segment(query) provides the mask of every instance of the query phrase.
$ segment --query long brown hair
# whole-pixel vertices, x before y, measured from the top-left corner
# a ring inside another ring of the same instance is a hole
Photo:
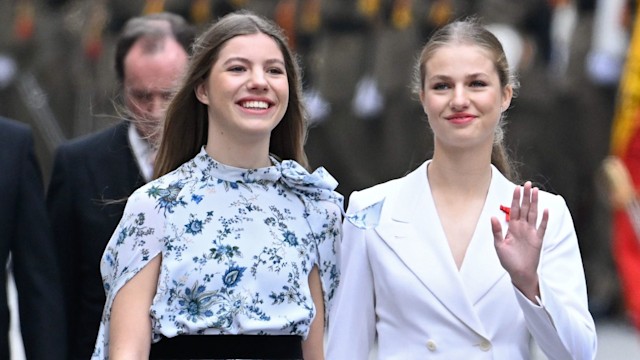
[[[413,87],[414,92],[418,94],[424,89],[424,80],[426,76],[426,63],[439,48],[456,43],[470,44],[478,46],[488,51],[491,55],[502,88],[509,86],[513,89],[513,97],[516,97],[519,84],[515,76],[510,71],[505,52],[500,42],[492,33],[482,26],[477,18],[473,17],[452,22],[437,30],[430,38],[422,49],[414,70]],[[513,181],[517,180],[518,175],[514,164],[510,158],[504,142],[504,120],[505,116],[503,112],[496,131],[491,157],[491,163],[507,177]]]
[[[262,33],[272,38],[278,45],[283,54],[289,89],[289,100],[287,109],[281,121],[271,133],[269,152],[283,160],[291,159],[308,168],[304,146],[307,128],[304,106],[302,100],[302,90],[299,63],[290,49],[284,34],[276,24],[267,19],[243,10],[226,15],[208,28],[194,43],[189,68],[183,82],[168,107],[162,137],[159,148],[154,173],[154,178],[164,175],[194,157],[207,142],[208,128],[207,107],[196,98],[195,88],[207,79],[214,63],[218,60],[219,52],[227,41],[237,36]]]

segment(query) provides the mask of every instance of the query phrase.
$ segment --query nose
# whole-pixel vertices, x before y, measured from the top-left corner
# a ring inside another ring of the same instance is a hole
[[[268,89],[268,83],[264,73],[262,70],[254,70],[251,74],[248,84],[249,89],[256,90],[264,91]]]
[[[150,119],[159,119],[163,117],[168,103],[168,101],[159,95],[154,95],[145,105],[145,111]]]
[[[462,109],[466,108],[469,104],[469,99],[465,89],[463,86],[456,86],[453,92],[453,96],[450,103],[450,107],[453,109]]]
[[[155,116],[159,116],[163,111],[165,107],[165,101],[160,97],[154,97],[154,98],[151,103],[149,108],[149,112]]]

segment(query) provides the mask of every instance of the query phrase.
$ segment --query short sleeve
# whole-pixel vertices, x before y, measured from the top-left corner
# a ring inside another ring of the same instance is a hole
[[[109,324],[111,307],[116,295],[121,288],[154,258],[161,253],[163,246],[163,229],[165,221],[165,215],[161,207],[156,207],[156,202],[146,186],[135,191],[128,200],[121,220],[106,247],[101,260],[101,271],[106,297],[101,323],[94,352],[92,359],[108,359]]]
[[[318,266],[323,292],[325,311],[325,324],[328,320],[328,313],[331,308],[331,304],[338,286],[339,280],[339,268],[337,258],[337,250],[340,244],[341,234],[342,209],[337,204],[327,201],[323,201],[324,206],[322,215],[326,219],[323,223],[322,228],[316,235],[317,243],[316,242],[317,254],[316,266]]]

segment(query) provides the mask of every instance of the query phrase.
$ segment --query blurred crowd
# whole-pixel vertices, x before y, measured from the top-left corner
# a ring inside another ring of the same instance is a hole
[[[168,11],[178,13],[200,28],[229,12],[243,7],[275,19],[285,30],[302,63],[310,124],[306,150],[312,167],[325,166],[340,183],[338,190],[347,197],[353,191],[404,175],[428,158],[432,140],[425,117],[410,88],[417,52],[433,30],[451,20],[475,14],[501,39],[522,86],[508,113],[507,133],[513,157],[520,162],[520,178],[533,180],[541,188],[564,196],[572,213],[580,243],[588,285],[590,307],[594,317],[615,317],[624,314],[611,248],[610,208],[599,186],[597,173],[604,158],[609,154],[611,125],[614,116],[616,95],[628,44],[633,13],[627,0],[205,0],[11,0],[0,4],[0,115],[31,124],[36,136],[36,148],[46,183],[50,175],[54,150],[64,141],[97,131],[119,120],[113,104],[118,101],[113,58],[113,39],[128,18],[148,12]]]

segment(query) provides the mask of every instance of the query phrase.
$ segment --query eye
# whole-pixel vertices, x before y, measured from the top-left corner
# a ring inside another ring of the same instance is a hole
[[[151,93],[140,91],[132,91],[130,95],[132,99],[133,99],[137,102],[147,102],[151,101],[152,97]]]
[[[471,88],[472,87],[483,87],[487,86],[487,83],[483,81],[479,80],[475,80],[470,83]]]
[[[431,86],[431,89],[436,90],[446,90],[450,88],[450,86],[448,83],[442,82],[438,82],[440,83],[436,83]]]
[[[245,67],[240,65],[232,65],[234,66],[230,66],[227,70],[231,72],[241,72],[245,71]]]
[[[267,69],[267,73],[275,75],[281,75],[286,73],[284,69],[280,67],[271,67]]]

